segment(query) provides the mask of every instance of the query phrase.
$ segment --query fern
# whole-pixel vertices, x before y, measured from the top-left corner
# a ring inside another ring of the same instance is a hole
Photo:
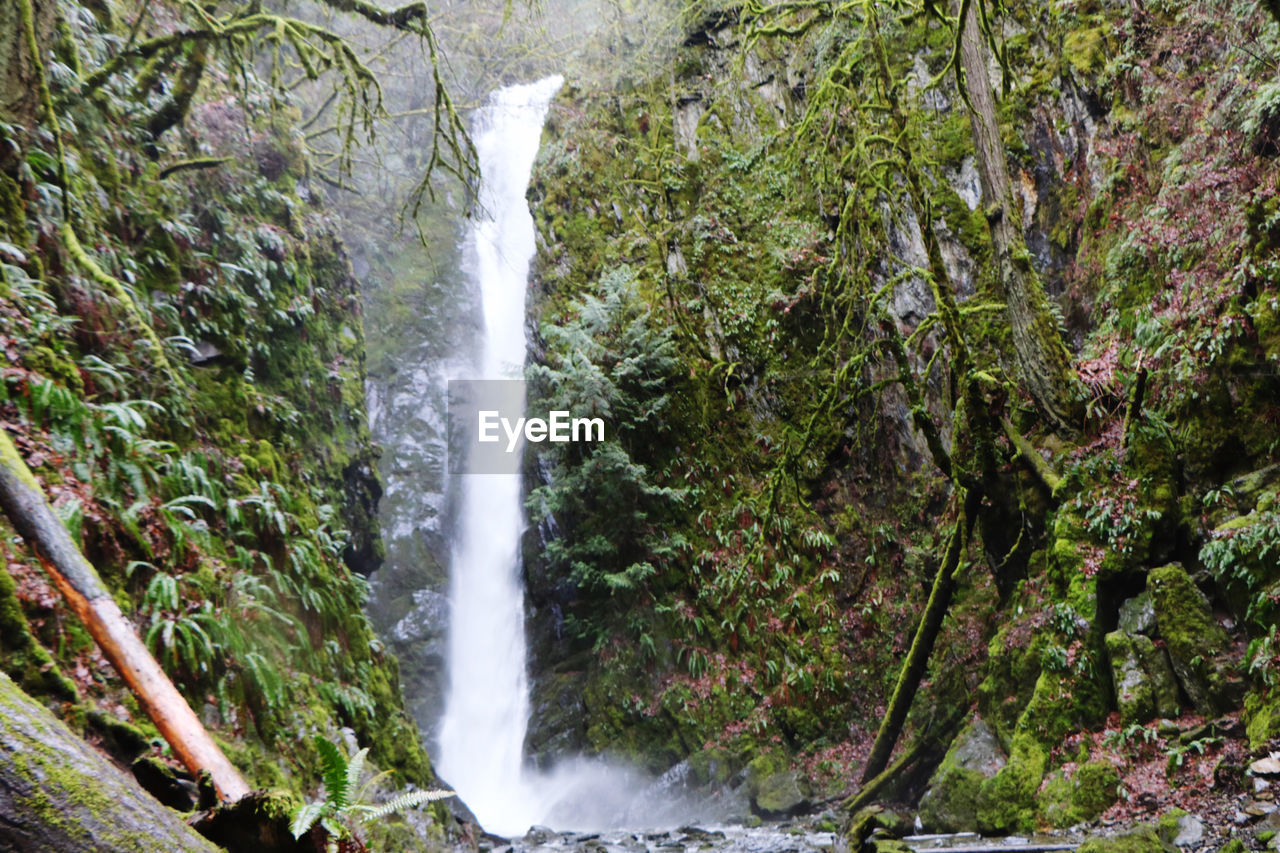
[[[454,792],[445,790],[421,790],[404,794],[396,797],[379,806],[370,808],[366,813],[362,821],[366,822],[378,820],[430,802],[438,801],[454,795]]]
[[[345,789],[350,799],[351,793],[359,790],[359,782],[363,771],[366,758],[368,752],[368,748],[361,748],[352,758],[347,766],[345,776]]]
[[[302,805],[294,815],[290,827],[291,832],[296,839],[300,838],[309,831],[325,810],[327,803],[323,802],[313,802]]]
[[[454,792],[445,790],[422,790],[405,793],[377,806],[362,802],[367,789],[381,776],[375,776],[361,788],[360,781],[366,764],[368,749],[362,748],[348,759],[337,745],[318,734],[313,740],[321,760],[321,773],[324,785],[325,800],[304,804],[293,814],[290,829],[295,838],[300,838],[314,827],[317,821],[331,837],[339,839],[351,837],[357,826],[384,818],[416,806],[454,796]]]
[[[347,778],[348,761],[336,745],[323,737],[316,735],[314,741],[321,760],[321,766],[327,802],[336,810],[341,810],[347,806],[350,791]]]

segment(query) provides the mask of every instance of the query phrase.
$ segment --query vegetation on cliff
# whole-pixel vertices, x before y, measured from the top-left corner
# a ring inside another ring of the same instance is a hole
[[[383,650],[363,612],[367,576],[382,560],[376,509],[380,489],[364,403],[365,345],[357,283],[322,188],[349,175],[354,143],[381,117],[382,86],[355,46],[365,29],[320,7],[283,12],[182,3],[35,3],[13,0],[3,4],[6,98],[0,133],[0,333],[6,359],[0,390],[3,424],[68,529],[154,654],[252,785],[309,795],[321,782],[322,759],[312,735],[353,738],[399,786],[436,782],[415,725],[403,712],[396,661]],[[6,572],[0,574],[0,668],[143,779],[149,766],[174,776],[164,743],[50,584],[30,548],[5,525]],[[434,44],[420,4],[388,12],[361,2],[334,8],[422,39],[428,59]],[[424,166],[466,168],[465,135],[441,133]],[[440,836],[445,813],[436,806],[432,832],[390,824],[375,829],[405,848]],[[433,103],[442,132],[460,121],[442,96]]]
[[[669,494],[662,541],[649,544],[645,575],[623,589],[583,582],[552,560],[530,561],[531,592],[542,616],[574,629],[543,636],[542,722],[593,749],[620,752],[656,767],[713,755],[735,768],[776,747],[831,793],[888,757],[870,743],[887,710],[906,711],[907,740],[951,739],[950,710],[968,708],[992,737],[985,771],[946,758],[933,780],[935,810],[999,832],[1070,823],[1140,802],[1177,803],[1216,784],[1206,768],[1231,765],[1275,736],[1274,531],[1277,289],[1269,224],[1277,190],[1270,70],[1279,44],[1274,21],[1257,4],[961,4],[981,14],[967,32],[955,8],[862,2],[698,7],[686,20],[686,38],[663,73],[637,74],[621,88],[565,90],[534,180],[541,237],[538,320],[549,342],[593,334],[580,303],[621,270],[636,282],[652,333],[669,334],[684,370],[627,403],[663,402],[661,429],[636,434],[626,448],[637,475]],[[574,506],[595,508],[586,529],[617,512],[610,489],[586,490]],[[593,570],[608,577],[639,558],[599,552]],[[1232,736],[1184,737],[1225,713]],[[901,772],[896,795],[918,795],[930,776]],[[1181,788],[1171,792],[1148,769],[1164,759]],[[1066,346],[1071,370],[1055,381],[1053,349]],[[576,690],[578,717],[552,711]],[[622,358],[617,342],[598,336],[609,360]],[[882,742],[898,739],[891,713]]]

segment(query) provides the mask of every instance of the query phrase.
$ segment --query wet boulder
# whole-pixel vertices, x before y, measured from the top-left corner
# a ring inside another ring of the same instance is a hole
[[[1118,709],[1123,723],[1144,723],[1155,717],[1175,717],[1179,712],[1177,682],[1165,652],[1156,646],[1149,637],[1116,630],[1106,635],[1105,642],[1110,662]]]
[[[923,825],[932,831],[951,832],[973,829],[977,824],[978,792],[983,781],[994,776],[1006,765],[1006,756],[995,734],[983,719],[975,718],[956,738],[930,781],[929,786],[920,802],[919,813]]]
[[[1173,563],[1150,571],[1147,578],[1147,589],[1152,598],[1158,631],[1165,642],[1174,672],[1197,712],[1205,716],[1216,716],[1230,709],[1242,683],[1238,673],[1225,656],[1230,651],[1230,641],[1225,631],[1215,622],[1207,600],[1180,565]]]
[[[790,770],[768,775],[756,784],[752,802],[752,811],[765,819],[779,819],[793,816],[807,811],[811,805],[810,797],[811,793],[808,781],[796,771]]]

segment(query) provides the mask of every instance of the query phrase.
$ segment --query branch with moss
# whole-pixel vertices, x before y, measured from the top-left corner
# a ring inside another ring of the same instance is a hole
[[[225,164],[234,158],[228,157],[208,157],[183,160],[172,164],[162,169],[157,178],[161,180],[184,171],[214,168]]]
[[[186,390],[186,384],[172,366],[165,353],[162,343],[154,329],[146,320],[129,291],[119,280],[109,274],[85,251],[69,221],[64,221],[61,227],[61,234],[64,246],[75,263],[96,283],[107,289],[124,308],[135,327],[143,334],[151,348],[153,362],[179,390]]]

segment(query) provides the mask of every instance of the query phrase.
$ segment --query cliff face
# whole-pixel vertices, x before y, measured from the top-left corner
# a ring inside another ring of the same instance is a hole
[[[33,104],[6,104],[0,170],[0,332],[6,360],[0,394],[4,424],[66,524],[163,666],[253,784],[313,796],[320,782],[313,734],[353,739],[401,784],[435,781],[415,726],[402,709],[396,660],[383,650],[363,612],[367,576],[383,559],[376,509],[381,491],[365,405],[365,343],[357,280],[297,126],[302,117],[237,49],[257,47],[227,35],[172,36],[185,9],[160,8],[155,25],[123,20],[114,4],[39,3],[38,68],[27,51],[11,62],[6,28],[5,72],[47,81],[49,90]],[[35,556],[10,533],[4,545],[8,570],[0,575],[0,667],[124,765],[154,753],[154,729],[42,574]],[[383,829],[412,847],[427,837],[400,824]],[[26,0],[4,3],[5,20],[19,20]]]
[[[1275,736],[1273,524],[1277,339],[1272,217],[1277,183],[1268,61],[1277,26],[1255,3],[1231,4],[1222,18],[1195,4],[1009,4],[991,13],[976,49],[987,62],[1010,197],[984,197],[982,152],[973,142],[969,93],[957,90],[958,33],[926,9],[900,19],[872,6],[831,18],[820,8],[713,10],[692,23],[665,68],[608,91],[567,88],[555,110],[532,192],[541,235],[537,318],[545,336],[539,362],[571,388],[607,380],[613,467],[598,455],[542,457],[543,485],[529,503],[544,542],[527,548],[538,664],[533,746],[546,762],[573,746],[620,753],[659,769],[686,757],[698,782],[794,766],[833,792],[859,771],[890,698],[949,540],[964,544],[951,605],[908,720],[906,739],[935,737],[953,707],[977,714],[936,774],[903,774],[902,795],[931,787],[934,826],[1010,831],[1089,818],[1116,803],[1117,780],[1087,764],[1090,756],[1112,765],[1129,797],[1186,802],[1146,777],[1152,758],[1115,733],[1146,725],[1180,780],[1213,761],[1233,762]],[[1049,416],[1026,377],[1007,265],[1028,269],[1071,356],[1069,424]],[[671,346],[680,369],[636,361],[636,351]],[[1232,735],[1196,733],[1199,722],[1226,714]],[[630,539],[610,535],[609,518],[632,519]],[[1011,254],[995,238],[1007,219],[1015,226]],[[568,475],[587,463],[595,479]]]

